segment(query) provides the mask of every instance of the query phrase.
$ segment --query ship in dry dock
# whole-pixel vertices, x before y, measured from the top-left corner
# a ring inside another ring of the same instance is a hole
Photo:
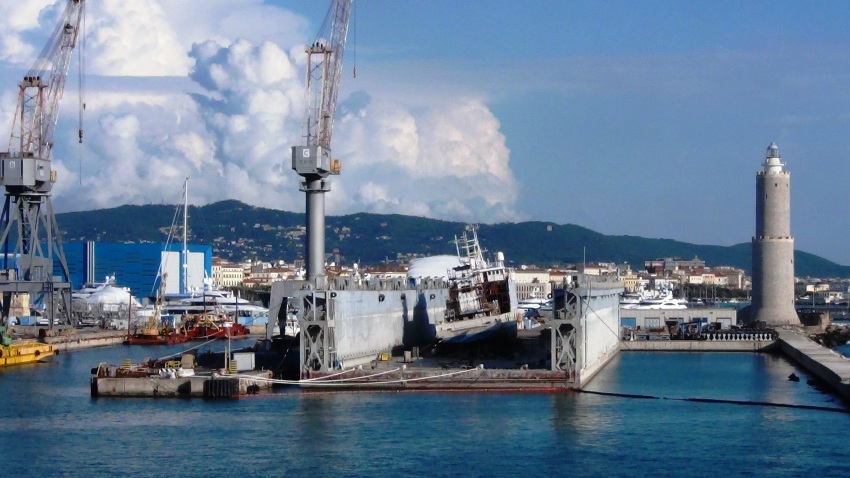
[[[282,317],[295,312],[300,324],[298,385],[307,388],[339,387],[348,388],[454,389],[459,388],[511,389],[565,389],[601,368],[618,350],[619,298],[624,286],[617,278],[574,275],[554,289],[555,313],[545,325],[518,335],[517,324],[520,319],[511,271],[499,253],[494,262],[486,261],[474,227],[468,227],[456,242],[458,246],[457,264],[443,274],[392,281],[351,278],[328,280],[323,276],[313,281],[284,281],[273,284],[270,317]],[[438,352],[459,349],[466,354],[462,360]],[[473,357],[468,354],[471,349],[481,354]]]
[[[615,277],[588,276],[577,274],[568,277],[552,291],[555,307],[552,318],[546,320],[542,327],[522,331],[510,341],[482,341],[465,350],[465,355],[449,355],[437,354],[406,344],[401,353],[393,353],[391,347],[365,354],[360,361],[338,361],[328,368],[320,367],[315,347],[302,355],[301,378],[296,384],[307,390],[493,390],[556,391],[578,387],[592,378],[619,350],[619,338],[616,331],[619,318],[619,298],[624,285]],[[352,337],[358,334],[335,334],[336,343],[342,350],[350,350],[351,344],[340,341],[338,337]],[[323,329],[339,332],[338,314],[330,318],[334,326]],[[370,335],[368,330],[358,329],[366,341]],[[346,328],[354,323],[342,316]],[[449,342],[438,342],[436,349]],[[474,356],[468,354],[473,350],[480,354]],[[341,308],[331,306],[337,314]],[[392,328],[391,320],[384,326]],[[302,331],[310,329],[302,324]]]
[[[501,260],[492,265],[484,260],[474,229],[470,227],[458,241],[459,265],[443,277],[419,277],[414,280],[381,280],[358,277],[330,279],[321,276],[314,280],[283,281],[273,284],[270,317],[284,317],[293,311],[298,318],[300,329],[301,371],[325,372],[367,364],[380,354],[389,351],[422,347],[437,341],[471,341],[496,333],[516,333],[516,294],[510,273]]]
[[[504,255],[497,251],[495,261],[488,261],[478,239],[477,226],[468,225],[460,237],[455,238],[458,265],[447,269],[448,297],[444,316],[436,318],[433,340],[449,343],[465,343],[479,341],[499,334],[516,336],[517,322],[518,318],[516,289],[511,270],[504,265]],[[408,280],[415,282],[421,279],[408,272]],[[415,268],[415,259],[410,268]]]

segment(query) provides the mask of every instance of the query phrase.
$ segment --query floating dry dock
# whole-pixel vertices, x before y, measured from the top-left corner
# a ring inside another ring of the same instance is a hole
[[[493,391],[511,391],[544,392],[565,391],[572,388],[574,380],[562,371],[554,372],[546,369],[508,368],[487,368],[482,363],[476,366],[425,364],[421,358],[410,363],[388,362],[374,368],[361,368],[339,371],[329,374],[321,374],[290,383],[298,385],[303,392],[352,390],[363,391]]]

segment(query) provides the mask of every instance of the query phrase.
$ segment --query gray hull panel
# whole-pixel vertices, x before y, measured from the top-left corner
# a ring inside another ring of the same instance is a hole
[[[373,291],[337,291],[330,308],[334,324],[337,358],[341,364],[365,357],[374,358],[380,353],[395,347],[409,347],[421,345],[431,341],[435,336],[435,324],[445,313],[446,289],[409,289],[405,290]]]

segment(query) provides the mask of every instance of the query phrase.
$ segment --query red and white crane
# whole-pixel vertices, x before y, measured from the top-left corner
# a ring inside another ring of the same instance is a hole
[[[330,190],[328,175],[340,173],[340,161],[331,159],[331,138],[344,52],[352,4],[352,0],[333,0],[316,40],[307,49],[306,106],[302,133],[303,145],[292,147],[292,168],[304,179],[300,189],[306,193],[307,232],[306,237],[306,274],[310,281],[324,274],[325,217],[324,208],[324,194]]]
[[[62,16],[51,36],[38,58],[19,84],[19,94],[16,112],[9,142],[8,151],[23,156],[31,155],[46,160],[50,158],[56,124],[58,119],[59,104],[63,94],[72,51],[76,47],[85,0],[69,0]]]
[[[64,313],[65,319],[70,319],[70,276],[52,206],[50,191],[57,178],[50,159],[60,103],[64,90],[71,54],[78,42],[85,0],[68,0],[65,9],[50,38],[36,61],[19,84],[18,102],[7,151],[0,153],[0,182],[5,188],[5,201],[0,219],[2,255],[0,259],[0,290],[3,294],[2,318],[7,321],[12,296],[21,293],[29,293],[32,302],[40,302],[52,326],[57,317]],[[54,259],[59,262],[61,277],[54,276]]]

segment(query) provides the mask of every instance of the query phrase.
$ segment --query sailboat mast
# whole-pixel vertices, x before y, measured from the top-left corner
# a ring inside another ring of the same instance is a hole
[[[184,200],[183,223],[183,247],[181,257],[182,261],[181,268],[182,277],[181,279],[182,289],[181,293],[185,295],[188,293],[188,255],[187,236],[188,214],[188,182],[189,178],[187,177],[184,184]]]

